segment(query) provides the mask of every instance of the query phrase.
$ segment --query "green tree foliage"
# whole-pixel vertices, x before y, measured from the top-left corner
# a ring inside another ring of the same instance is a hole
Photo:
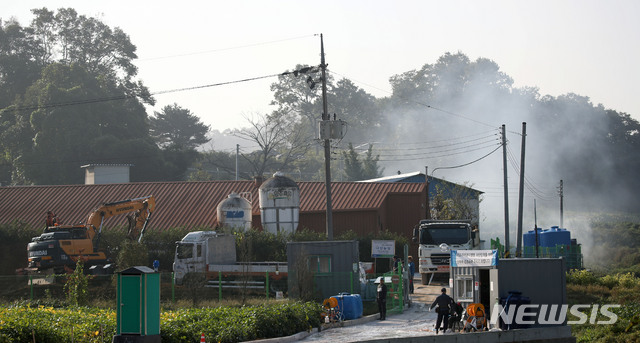
[[[84,182],[81,165],[95,163],[134,163],[131,175],[132,181],[185,180],[187,168],[198,154],[191,147],[204,139],[199,133],[184,129],[204,129],[203,125],[187,112],[188,126],[179,128],[181,135],[172,137],[174,145],[162,151],[156,146],[149,132],[149,119],[143,105],[155,103],[149,92],[140,81],[136,81],[137,69],[133,63],[136,48],[120,28],[113,29],[96,19],[77,14],[75,10],[62,8],[55,12],[43,8],[33,10],[34,18],[29,27],[23,27],[15,21],[0,23],[0,131],[0,184],[67,184]],[[153,122],[159,125],[163,120]],[[171,110],[181,110],[175,106]],[[175,149],[176,144],[182,148]]]
[[[139,146],[139,137],[147,133],[146,115],[142,106],[127,101],[121,102],[102,102],[94,104],[53,107],[38,107],[44,104],[81,102],[86,99],[95,99],[107,95],[103,92],[111,87],[89,73],[79,65],[66,66],[61,64],[51,64],[44,69],[42,77],[29,87],[23,99],[17,101],[13,107],[1,112],[0,119],[10,128],[1,133],[3,141],[15,143],[4,144],[5,152],[14,164],[14,183],[62,184],[81,183],[83,179],[83,172],[79,167],[83,164],[94,162],[126,163],[135,160]],[[105,149],[114,145],[120,149],[114,150]]]
[[[69,305],[74,306],[84,306],[88,304],[89,297],[88,288],[88,277],[84,273],[84,263],[82,259],[78,259],[74,272],[68,276],[64,288],[67,298]]]
[[[477,207],[468,199],[475,199],[475,196],[469,194],[470,190],[473,186],[466,184],[462,185],[450,183],[444,183],[436,185],[436,195],[430,200],[431,214],[431,219],[446,220],[471,220],[473,224],[479,222],[478,214],[473,210]]]
[[[168,105],[163,108],[161,112],[154,112],[155,116],[150,118],[150,127],[151,135],[160,147],[173,147],[179,150],[191,150],[200,145],[207,143],[209,140],[206,135],[210,127],[202,123],[198,117],[193,114],[190,110],[183,108],[174,103],[173,105]]]
[[[301,132],[301,135],[307,139],[314,139],[317,135],[316,131],[317,121],[321,119],[322,113],[322,91],[319,68],[314,68],[307,65],[297,65],[294,72],[281,74],[278,78],[278,82],[272,84],[270,88],[274,95],[274,99],[270,104],[278,106],[275,116],[282,117],[289,129]],[[327,90],[332,89],[332,77],[327,73]],[[303,73],[297,72],[301,70],[307,71]]]
[[[149,256],[148,246],[142,243],[138,243],[137,241],[126,240],[121,243],[116,262],[119,271],[135,266],[150,266]]]
[[[344,171],[347,181],[357,181],[377,178],[382,176],[382,170],[378,165],[379,155],[373,156],[373,145],[370,143],[364,158],[360,159],[359,155],[355,150],[352,143],[349,143],[348,147],[348,151],[343,151],[343,157],[345,165]]]
[[[350,79],[340,79],[336,84],[328,95],[329,111],[336,114],[336,118],[346,121],[348,126],[348,134],[343,140],[359,144],[367,142],[373,137],[378,135],[379,130],[383,129],[382,109],[375,97],[358,87]]]

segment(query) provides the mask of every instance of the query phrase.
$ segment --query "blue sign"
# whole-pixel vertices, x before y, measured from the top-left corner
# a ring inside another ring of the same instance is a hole
[[[241,211],[226,211],[226,218],[243,218],[244,216],[244,211],[240,210]]]

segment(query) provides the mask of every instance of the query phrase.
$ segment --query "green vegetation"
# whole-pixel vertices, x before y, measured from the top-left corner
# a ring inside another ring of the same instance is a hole
[[[276,302],[268,304],[251,306],[232,306],[212,308],[192,308],[161,311],[161,330],[162,342],[200,342],[200,334],[204,333],[208,341],[223,342],[235,342],[266,338],[287,336],[319,326],[321,307],[315,303],[285,302]],[[92,342],[110,341],[112,336],[116,334],[116,315],[114,310],[83,307],[58,308],[39,306],[14,305],[0,308],[0,343],[11,342]]]
[[[599,276],[590,271],[584,270],[578,270],[567,273],[567,292],[570,304],[621,304],[620,308],[612,310],[619,317],[615,324],[606,325],[589,323],[591,320],[584,324],[572,325],[572,332],[579,342],[640,342],[640,297],[640,280],[632,273],[626,273],[608,274]],[[568,321],[579,319],[569,313]]]

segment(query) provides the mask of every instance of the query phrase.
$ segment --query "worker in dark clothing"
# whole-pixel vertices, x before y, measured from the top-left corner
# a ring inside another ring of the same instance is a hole
[[[46,227],[50,227],[53,226],[58,225],[58,219],[56,215],[51,211],[49,211],[47,212],[46,223]]]
[[[440,326],[444,319],[443,333],[446,332],[446,328],[448,327],[448,320],[450,309],[455,303],[451,297],[446,294],[446,288],[442,288],[441,291],[442,294],[437,297],[432,304],[429,310],[433,309],[437,305],[438,307],[437,312],[438,314],[436,324],[436,335],[441,327]]]
[[[380,315],[379,320],[385,320],[386,318],[386,305],[387,291],[387,287],[384,280],[384,276],[380,278],[380,282],[378,285],[377,290],[377,294],[376,298]]]
[[[413,281],[415,273],[415,265],[413,261],[412,256],[408,256],[408,260],[409,280],[409,291],[412,295],[414,292],[414,285]]]

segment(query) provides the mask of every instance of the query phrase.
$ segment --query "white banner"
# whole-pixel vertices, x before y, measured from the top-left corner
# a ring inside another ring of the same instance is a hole
[[[475,267],[496,266],[498,259],[497,250],[451,250],[451,267]]]

